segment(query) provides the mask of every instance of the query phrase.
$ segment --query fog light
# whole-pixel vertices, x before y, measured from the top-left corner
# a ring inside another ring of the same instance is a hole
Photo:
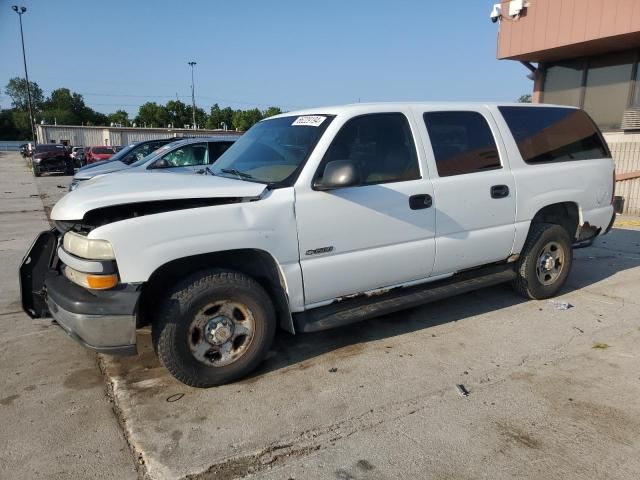
[[[117,274],[99,275],[83,273],[71,268],[72,267],[64,266],[64,274],[70,281],[88,289],[101,290],[109,289],[115,287],[118,283],[118,278]]]

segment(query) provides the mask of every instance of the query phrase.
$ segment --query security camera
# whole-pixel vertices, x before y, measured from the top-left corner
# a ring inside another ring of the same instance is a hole
[[[499,21],[501,17],[501,4],[494,4],[492,10],[490,14],[490,18],[493,23],[495,23]]]

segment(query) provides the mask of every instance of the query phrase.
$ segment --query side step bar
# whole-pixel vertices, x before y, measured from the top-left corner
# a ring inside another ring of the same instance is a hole
[[[295,327],[297,332],[315,332],[354,323],[363,320],[432,302],[482,288],[510,281],[515,278],[516,274],[512,265],[498,265],[460,273],[444,280],[411,287],[399,287],[383,294],[372,296],[361,295],[355,298],[334,302],[333,304],[300,313],[294,316]]]

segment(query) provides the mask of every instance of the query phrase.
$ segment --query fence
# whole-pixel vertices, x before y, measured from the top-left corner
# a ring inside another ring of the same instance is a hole
[[[616,170],[616,190],[615,195],[622,196],[624,200],[623,213],[633,215],[640,215],[640,134],[604,134],[611,151],[615,162]]]
[[[26,140],[23,141],[0,141],[0,151],[19,151],[20,146],[24,144],[30,142]]]

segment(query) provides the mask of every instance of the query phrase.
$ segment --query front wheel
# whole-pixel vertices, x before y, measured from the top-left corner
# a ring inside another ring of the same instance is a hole
[[[538,223],[531,225],[531,229],[521,256],[518,261],[516,271],[517,276],[513,283],[514,289],[523,296],[533,299],[545,299],[556,295],[565,282],[570,271],[573,257],[572,243],[568,233],[564,228],[556,224]]]
[[[34,177],[40,177],[41,175],[41,171],[39,167],[35,165],[33,167],[33,173]]]
[[[196,387],[210,387],[230,382],[246,375],[256,368],[266,355],[274,338],[276,322],[273,304],[264,289],[253,279],[241,273],[222,270],[211,270],[196,274],[172,288],[157,317],[152,323],[152,337],[154,346],[161,362],[173,376],[185,384]]]

